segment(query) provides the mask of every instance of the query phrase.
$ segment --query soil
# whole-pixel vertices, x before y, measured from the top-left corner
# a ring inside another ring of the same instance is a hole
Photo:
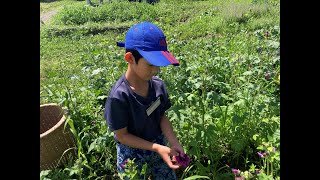
[[[52,16],[54,16],[57,12],[57,10],[54,10],[50,11],[46,13],[41,15],[40,13],[40,22],[44,24],[50,20]]]

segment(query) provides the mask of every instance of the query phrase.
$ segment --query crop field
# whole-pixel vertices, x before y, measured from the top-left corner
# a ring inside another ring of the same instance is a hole
[[[191,160],[188,167],[176,171],[178,179],[205,179],[230,180],[242,177],[246,179],[280,179],[280,0],[161,0],[154,4],[121,0],[103,1],[103,4],[96,6],[88,6],[84,0],[57,0],[52,2],[40,1],[40,15],[55,11],[50,20],[40,23],[40,104],[57,103],[65,109],[68,124],[76,140],[76,156],[63,165],[54,169],[40,171],[40,179],[120,179],[116,169],[116,144],[103,115],[106,98],[112,86],[126,70],[127,66],[124,57],[125,50],[116,46],[116,41],[124,41],[126,31],[134,24],[144,21],[149,21],[160,27],[165,33],[169,51],[180,61],[180,67],[171,66],[163,67],[157,76],[166,82],[172,106],[167,112],[175,133]],[[133,161],[127,164],[131,175],[139,173],[135,168]],[[91,0],[98,5],[98,0]]]

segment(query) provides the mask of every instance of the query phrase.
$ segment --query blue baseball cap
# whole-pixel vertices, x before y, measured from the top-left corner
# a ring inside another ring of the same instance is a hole
[[[172,65],[179,66],[179,61],[168,51],[167,47],[166,38],[164,34],[160,28],[154,24],[146,21],[133,25],[127,32],[125,38],[125,42],[117,42],[117,46],[121,47],[125,47],[127,49],[137,50],[149,63],[155,66],[163,66]]]

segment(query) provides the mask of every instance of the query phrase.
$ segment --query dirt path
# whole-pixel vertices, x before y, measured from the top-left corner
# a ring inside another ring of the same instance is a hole
[[[57,12],[57,10],[54,10],[50,11],[44,14],[40,15],[40,22],[46,23],[47,22],[51,19],[51,17],[55,15]]]

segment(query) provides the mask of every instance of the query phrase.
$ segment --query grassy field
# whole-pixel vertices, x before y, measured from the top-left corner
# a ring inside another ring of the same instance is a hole
[[[280,0],[209,0],[205,1],[187,0],[163,0],[153,5],[142,2],[114,1],[96,7],[86,6],[86,1],[61,0],[48,3],[40,2],[40,16],[53,10],[58,12],[50,21],[40,25],[40,104],[52,102],[59,104],[68,110],[68,123],[74,125],[73,131],[77,142],[77,157],[69,161],[65,166],[40,172],[40,179],[119,179],[115,168],[116,160],[115,144],[113,140],[113,133],[107,130],[107,125],[103,116],[104,104],[108,93],[114,83],[126,70],[126,64],[123,59],[124,49],[116,47],[116,41],[123,41],[128,28],[141,21],[150,21],[162,28],[167,37],[169,51],[180,61],[181,65],[177,67],[170,66],[162,68],[159,77],[166,82],[173,106],[169,109],[168,114],[179,139],[192,161],[188,168],[177,171],[178,179],[184,179],[188,177],[205,176],[211,179],[235,179],[234,169],[240,170],[237,175],[252,179],[280,179],[280,25]]]

